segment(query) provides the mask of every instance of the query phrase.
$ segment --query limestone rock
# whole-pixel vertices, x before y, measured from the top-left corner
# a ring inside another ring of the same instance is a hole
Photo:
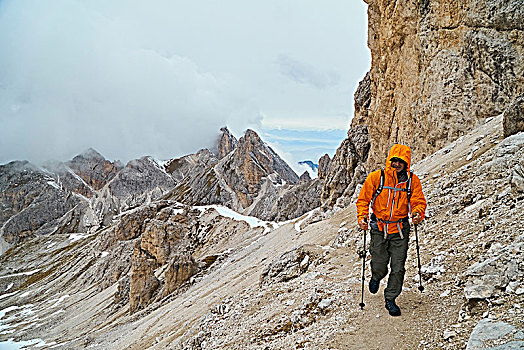
[[[258,194],[262,186],[262,178],[267,177],[271,177],[272,182],[281,183],[285,182],[293,184],[298,181],[298,177],[294,171],[268,146],[262,141],[256,132],[248,129],[243,137],[239,141],[236,150],[227,156],[219,163],[218,168],[229,188],[234,189],[239,202],[242,208],[246,208],[252,204],[254,199]]]
[[[307,180],[304,176],[299,183],[299,178],[293,171],[270,147],[266,145],[254,131],[250,130],[237,142],[227,129],[223,127],[221,140],[218,147],[221,159],[217,159],[210,150],[204,149],[195,154],[176,159],[167,163],[166,170],[178,183],[165,197],[190,205],[203,205],[220,204],[247,215],[255,216],[264,220],[285,220],[294,218],[320,205],[319,196],[321,186],[317,181]]]
[[[269,187],[264,189],[262,193],[255,199],[255,203],[248,209],[247,213],[252,216],[255,216],[264,220],[273,221],[284,221],[298,217],[311,210],[320,206],[320,200],[319,196],[322,186],[322,182],[316,178],[308,181],[301,181],[291,186],[287,185],[282,187],[276,187],[268,184],[262,187]]]
[[[119,281],[118,282],[117,291],[114,296],[115,303],[121,305],[125,305],[128,301],[129,303],[130,289],[130,278],[129,276]]]
[[[469,267],[465,274],[468,278],[464,291],[465,299],[486,299],[491,297],[498,291],[503,291],[511,281],[515,281],[524,276],[524,265],[521,261],[521,257],[524,252],[524,236],[521,235],[514,243],[503,248],[490,250],[491,256],[484,260],[478,262]]]
[[[166,193],[173,188],[176,184],[175,180],[166,172],[163,166],[158,163],[151,157],[142,157],[142,158],[130,161],[123,170],[120,171],[107,185],[114,196],[120,199],[120,207],[122,211],[162,197]]]
[[[148,252],[161,265],[165,264],[174,250],[180,245],[181,241],[189,230],[186,224],[186,217],[183,213],[183,209],[175,209],[172,207],[168,207],[161,210],[152,218],[145,223],[145,228],[141,238],[141,249]]]
[[[96,151],[90,148],[84,152],[74,157],[72,160],[65,162],[48,161],[44,163],[43,168],[48,171],[50,176],[54,178],[56,183],[60,184],[64,188],[72,192],[77,193],[85,197],[90,198],[95,195],[96,191],[101,189],[124,167],[118,162],[111,162],[107,160]]]
[[[260,279],[260,284],[263,285],[287,281],[297,277],[306,272],[309,266],[314,260],[318,258],[318,253],[315,253],[312,246],[304,245],[285,253],[268,265],[262,272]]]
[[[524,341],[520,340],[513,336],[508,338],[508,336],[515,333],[516,329],[515,327],[505,322],[498,322],[488,319],[483,319],[478,322],[470,336],[467,345],[466,350],[495,349],[495,348],[488,345],[494,341],[496,341],[499,345],[496,349],[519,349],[524,347]]]
[[[90,148],[86,151],[76,156],[70,161],[66,162],[66,165],[71,169],[89,186],[96,191],[99,190],[106,185],[109,181],[113,179],[116,175],[124,167],[119,161],[112,162],[108,161],[96,151]]]
[[[513,102],[504,112],[503,118],[504,136],[507,137],[516,134],[516,133],[524,131],[524,95],[519,95]]]
[[[133,313],[148,304],[161,284],[154,274],[155,269],[159,266],[156,260],[140,248],[139,242],[136,243],[132,258],[131,276],[129,290],[130,313]]]
[[[25,238],[35,234],[48,234],[56,231],[60,218],[80,204],[83,200],[61,187],[48,173],[29,163],[16,161],[0,166],[0,203],[1,207],[0,216],[1,234],[8,243],[15,244]]]
[[[367,175],[364,165],[367,159],[370,146],[369,136],[367,127],[363,126],[357,126],[352,128],[348,132],[348,136],[339,147],[331,163],[323,185],[321,197],[322,205],[330,207],[334,205],[339,197],[343,196],[350,197],[353,193],[358,184],[362,183]]]
[[[425,264],[421,266],[421,273],[424,279],[428,280],[434,276],[439,275],[446,272],[446,270],[443,264],[444,257],[443,255],[439,255],[432,258],[429,263]]]
[[[232,204],[233,200],[232,191],[222,179],[221,174],[214,166],[207,163],[200,163],[191,168],[191,172],[181,181],[177,185],[166,197],[190,205],[200,205],[221,204],[235,208]]]
[[[522,93],[524,61],[523,51],[524,41],[523,25],[524,15],[520,0],[501,1],[475,0],[451,2],[445,0],[410,2],[406,1],[366,0],[368,4],[368,45],[371,51],[372,65],[369,74],[369,103],[367,97],[367,75],[362,81],[355,97],[355,116],[351,125],[368,125],[371,147],[367,168],[374,169],[380,167],[392,143],[403,143],[412,147],[414,162],[419,160],[460,137],[487,118],[502,113],[511,102]]]
[[[227,127],[220,128],[221,133],[217,145],[217,155],[219,160],[223,158],[234,150],[236,149],[238,142],[236,138],[231,134]]]
[[[287,192],[291,184],[297,183],[299,178],[293,171],[270,147],[266,145],[254,131],[248,130],[232,150],[219,161],[207,150],[202,150],[195,156],[189,156],[171,163],[167,168],[172,175],[178,178],[179,169],[190,169],[173,190],[165,197],[184,203],[192,205],[200,205],[221,204],[247,215],[252,215],[264,219],[276,216],[281,205],[276,202]],[[312,193],[311,186],[305,185],[295,190],[296,193],[301,192],[307,187],[308,193]],[[288,215],[312,209],[308,206],[294,211]],[[224,137],[230,140],[227,129],[223,131]],[[229,144],[233,147],[234,143],[232,140]],[[310,199],[303,201],[304,205]],[[184,165],[191,163],[191,167]],[[319,197],[317,192],[314,196]]]
[[[170,294],[182,285],[192,277],[198,270],[198,265],[192,257],[192,256],[185,254],[181,255],[176,255],[173,259],[169,264],[168,268],[165,275],[165,283],[163,295],[166,296]]]
[[[145,223],[146,219],[152,218],[156,213],[158,208],[154,205],[149,205],[122,215],[119,221],[116,223],[114,231],[116,236],[118,240],[130,240],[138,237],[144,232],[145,228]]]
[[[371,102],[371,85],[370,72],[368,71],[363,79],[359,83],[354,95],[355,117],[356,118],[362,119],[367,117],[367,112]]]
[[[206,168],[214,166],[218,160],[214,154],[210,150],[206,149],[200,149],[197,153],[188,155],[180,158],[172,159],[167,162],[165,166],[166,171],[174,178],[177,183],[181,182],[185,178],[192,175],[193,173],[201,171],[201,168]]]
[[[303,171],[305,172],[299,177],[299,182],[307,182],[311,180],[311,178],[308,172],[307,171]]]
[[[331,165],[331,160],[328,154],[324,154],[319,160],[318,177],[318,179],[323,180],[325,180],[327,176],[329,169]]]
[[[513,169],[511,179],[511,184],[513,190],[514,188],[515,192],[517,192],[524,193],[524,160],[521,159],[520,163],[515,165]]]

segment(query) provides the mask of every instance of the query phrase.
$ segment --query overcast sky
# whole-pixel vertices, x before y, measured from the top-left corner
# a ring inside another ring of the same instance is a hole
[[[366,46],[367,27],[366,4],[361,0],[268,0],[260,1],[238,0],[146,1],[94,0],[0,0],[0,164],[16,159],[39,161],[49,159],[66,160],[92,146],[107,158],[125,161],[145,155],[166,159],[194,152],[211,144],[222,126],[227,125],[238,138],[246,128],[254,129],[286,158],[307,157],[307,153],[298,154],[292,149],[318,149],[315,138],[331,149],[343,139],[353,113],[353,92],[370,65],[369,51]],[[311,153],[312,160],[317,161],[319,152]],[[311,141],[310,145],[303,144],[305,138]]]

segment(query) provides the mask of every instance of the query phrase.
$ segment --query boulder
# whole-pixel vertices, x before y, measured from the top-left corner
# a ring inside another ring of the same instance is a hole
[[[176,255],[170,262],[165,274],[165,283],[164,288],[163,295],[166,296],[170,294],[181,286],[193,276],[198,270],[198,265],[192,257],[191,255],[185,254]]]
[[[306,272],[308,268],[318,257],[315,247],[308,245],[304,245],[283,254],[268,265],[263,271],[260,278],[260,283],[262,286],[280,282],[284,282],[297,277]]]
[[[146,306],[150,302],[160,286],[160,282],[155,275],[154,272],[158,265],[157,261],[145,251],[140,248],[140,244],[138,241],[134,248],[132,259],[131,275],[129,287],[129,309],[131,314]]]
[[[497,322],[490,319],[482,319],[477,323],[470,336],[465,350],[497,349],[500,350],[505,350],[520,349],[524,348],[524,340],[518,338],[516,330],[516,327],[505,322]],[[498,344],[498,346],[494,347],[489,346],[494,343]]]
[[[503,124],[504,136],[508,137],[517,133],[524,131],[524,95],[519,95],[504,112],[503,117]]]

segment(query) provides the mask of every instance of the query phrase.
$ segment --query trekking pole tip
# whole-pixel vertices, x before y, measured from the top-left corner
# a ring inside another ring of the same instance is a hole
[[[419,286],[418,288],[420,292],[423,292],[424,291],[424,287],[423,286]]]
[[[359,306],[361,307],[361,310],[363,310],[365,306],[365,303],[361,302],[360,304],[359,302]]]

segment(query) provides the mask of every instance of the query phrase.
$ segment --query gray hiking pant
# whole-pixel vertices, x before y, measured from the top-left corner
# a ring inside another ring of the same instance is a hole
[[[404,238],[402,239],[399,233],[389,234],[385,240],[383,232],[371,228],[371,242],[370,246],[372,277],[374,280],[379,281],[387,275],[388,271],[388,263],[391,270],[389,276],[387,286],[384,292],[385,299],[394,300],[401,292],[404,279],[405,271],[404,267],[407,256],[410,229],[409,224],[404,224],[402,230]]]

